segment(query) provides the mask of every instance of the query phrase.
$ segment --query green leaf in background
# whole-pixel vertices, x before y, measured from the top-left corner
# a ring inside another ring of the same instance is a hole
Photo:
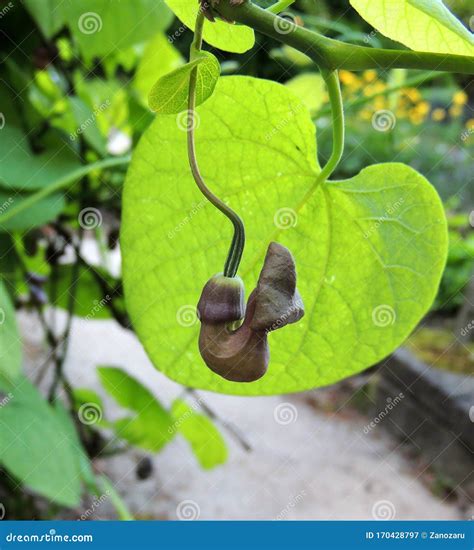
[[[108,305],[113,298],[117,307],[117,294],[111,295],[104,295],[102,287],[90,269],[80,267],[77,279],[77,284],[74,297],[74,315],[92,320],[110,319],[111,315]],[[56,297],[55,306],[67,310],[72,291],[73,273],[73,265],[69,264],[58,266],[57,275],[57,280],[55,281],[56,291]],[[114,289],[118,282],[102,268],[94,268],[103,281],[110,289]],[[49,293],[49,287],[45,288]]]
[[[0,278],[0,375],[4,375],[7,380],[12,380],[16,378],[21,371],[22,359],[22,344],[17,325],[15,311],[9,295],[4,284]]]
[[[120,496],[111,480],[104,475],[100,475],[97,479],[97,482],[101,490],[98,495],[100,498],[100,494],[105,494],[109,497],[114,508],[117,514],[118,519],[122,521],[131,521],[135,519],[132,515],[122,497]]]
[[[170,415],[148,389],[121,369],[112,367],[99,367],[98,372],[100,380],[104,388],[121,406],[136,413],[135,417],[129,417],[118,420],[114,424],[117,435],[133,444],[154,452],[158,451],[172,439],[174,435],[171,429],[172,419]]]
[[[57,418],[61,424],[65,440],[68,440],[70,445],[74,451],[74,457],[76,462],[75,466],[85,484],[89,485],[94,482],[95,478],[90,461],[83,447],[73,421],[70,415],[64,406],[58,399],[53,406],[56,413]]]
[[[7,394],[7,401],[0,409],[0,463],[15,477],[32,490],[60,505],[71,507],[77,506],[80,502],[82,469],[83,466],[79,467],[78,450],[71,434],[70,426],[66,426],[63,413],[59,413],[49,405],[34,386],[25,377],[16,381],[16,385],[1,385],[0,390]]]
[[[134,44],[145,41],[158,31],[167,29],[172,20],[172,14],[165,4],[163,0],[92,0],[48,0],[46,5],[40,3],[36,0],[26,0],[25,4],[40,27],[46,38],[50,38],[60,30],[63,26],[67,25],[79,47],[83,57],[87,60],[97,57],[102,57],[127,48]]]
[[[43,0],[43,2],[38,2],[38,0],[24,0],[24,4],[40,28],[46,38],[50,38],[56,34],[64,25],[64,18],[61,6],[63,2],[62,0]]]
[[[194,453],[202,468],[207,469],[211,469],[226,462],[228,454],[225,442],[220,432],[211,420],[206,416],[198,413],[183,400],[177,399],[172,404],[171,411],[174,421],[174,427],[189,443]]]
[[[449,10],[441,0],[380,0],[376,2],[369,0],[350,0],[351,4],[365,20],[384,35],[405,45],[414,50],[438,53],[444,53],[474,56],[474,36]]]
[[[176,114],[186,110],[188,105],[188,97],[189,83],[192,70],[197,66],[196,99],[196,106],[200,105],[209,98],[212,94],[220,74],[220,66],[215,56],[207,52],[201,52],[199,57],[172,72],[161,77],[152,88],[149,94],[148,102],[151,109],[160,114]]]
[[[233,25],[218,19],[212,23],[206,21],[204,25],[203,34],[204,41],[215,47],[225,51],[237,53],[244,53],[253,47],[255,43],[255,38],[254,31],[249,27],[238,25]],[[194,31],[197,13],[199,8],[199,4],[193,0],[166,0],[167,4],[179,19],[190,29]],[[179,35],[174,38],[179,40]]]
[[[134,79],[133,85],[142,103],[147,105],[148,96],[152,87],[159,78],[176,69],[183,63],[183,58],[177,49],[168,40],[163,33],[158,33],[146,46],[143,56],[138,66]]]
[[[105,136],[101,132],[97,124],[97,113],[79,97],[69,97],[68,99],[75,122],[75,132],[70,134],[70,138],[74,140],[79,139],[81,134],[83,135],[86,142],[97,152],[102,156],[106,156],[107,152],[107,145]],[[103,108],[107,108],[106,103]]]
[[[249,293],[255,286],[269,241],[276,240],[289,248],[295,256],[299,287],[307,313],[301,321],[269,335],[271,359],[268,373],[258,382],[239,384],[225,381],[206,367],[198,352],[199,323],[194,312],[205,282],[222,269],[232,232],[229,221],[204,201],[191,176],[187,159],[185,133],[178,129],[174,118],[160,117],[148,129],[133,156],[124,189],[121,243],[123,252],[125,297],[133,325],[155,366],[177,382],[194,387],[233,394],[254,395],[293,392],[331,384],[375,364],[400,345],[432,304],[445,262],[447,245],[446,222],[440,199],[430,184],[414,170],[401,164],[374,165],[346,182],[318,184],[314,126],[308,113],[295,96],[281,84],[245,77],[226,77],[219,80],[214,95],[198,109],[201,123],[197,131],[197,154],[207,185],[241,214],[246,224],[247,243],[240,272]]]
[[[64,195],[57,193],[52,194],[39,200],[18,214],[14,215],[6,221],[2,219],[9,211],[14,209],[21,205],[30,195],[26,193],[18,193],[16,192],[8,193],[0,189],[0,233],[16,231],[27,231],[35,227],[39,227],[55,219],[63,209],[65,205]]]
[[[320,74],[312,73],[303,73],[287,81],[285,84],[295,95],[297,95],[309,111],[311,116],[315,116],[321,107],[326,102],[325,95],[326,93],[324,81]]]
[[[54,181],[67,175],[80,167],[80,163],[77,156],[65,145],[60,148],[55,148],[40,154],[34,154],[31,150],[27,138],[18,128],[7,125],[0,132],[0,145],[2,152],[0,167],[0,187],[7,189],[12,189],[20,191],[28,191],[40,189],[47,186]]]

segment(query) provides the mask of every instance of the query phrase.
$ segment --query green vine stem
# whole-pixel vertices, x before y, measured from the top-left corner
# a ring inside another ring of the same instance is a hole
[[[278,16],[254,4],[249,0],[241,0],[238,4],[233,0],[221,0],[213,9],[225,19],[246,25],[268,36],[295,48],[309,56],[321,68],[329,71],[340,69],[352,70],[405,68],[410,69],[445,71],[467,74],[474,74],[474,57],[466,56],[404,50],[392,50],[366,47],[349,44],[336,40],[328,38],[316,32],[297,25],[290,21],[285,19],[285,33],[278,31],[281,27]]]
[[[331,156],[319,175],[318,180],[324,182],[329,178],[336,168],[341,160],[344,148],[345,138],[344,110],[341,90],[338,73],[337,71],[322,71],[322,75],[325,81],[327,88],[331,107],[333,130],[333,144]]]
[[[231,221],[234,227],[234,233],[224,268],[224,275],[227,277],[235,277],[239,267],[245,244],[245,231],[243,223],[239,216],[226,204],[213,193],[207,186],[201,174],[197,160],[195,142],[196,98],[197,66],[191,72],[190,76],[188,100],[187,137],[188,155],[189,163],[193,177],[198,187],[204,196]],[[201,9],[197,15],[194,37],[190,50],[190,60],[195,59],[200,53],[202,46],[202,34],[205,17]]]

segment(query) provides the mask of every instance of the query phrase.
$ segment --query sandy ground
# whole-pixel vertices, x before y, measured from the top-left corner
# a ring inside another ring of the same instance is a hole
[[[309,404],[308,394],[259,398],[244,398],[200,392],[205,401],[226,421],[238,427],[253,449],[247,452],[227,431],[223,431],[229,446],[228,463],[211,471],[204,471],[199,467],[186,442],[177,437],[159,454],[151,458],[154,466],[151,477],[142,481],[137,479],[136,466],[144,454],[134,451],[102,461],[102,465],[137,518],[183,519],[460,519],[461,515],[457,507],[432,495],[401,448],[378,427],[366,434],[363,428],[370,420],[344,407],[336,413],[324,413]],[[94,388],[105,397],[107,418],[118,416],[119,408],[100,388],[95,369],[97,365],[120,366],[142,381],[166,404],[182,393],[182,389],[153,368],[136,338],[110,321],[88,321],[76,319],[73,326],[66,371],[74,386]],[[36,366],[41,350],[41,335],[34,320],[23,315],[22,324],[30,355]],[[96,518],[115,517],[106,498],[95,510]]]

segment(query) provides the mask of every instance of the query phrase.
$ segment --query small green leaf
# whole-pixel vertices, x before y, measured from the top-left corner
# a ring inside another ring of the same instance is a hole
[[[202,468],[207,469],[211,469],[226,462],[228,454],[225,442],[221,434],[213,422],[206,416],[198,413],[183,400],[178,399],[173,402],[171,411],[174,421],[173,425],[189,443],[194,453]]]
[[[466,55],[474,56],[474,36],[449,10],[441,0],[380,0],[375,2],[371,0],[350,0],[351,4],[365,20],[387,37],[397,41],[414,50],[427,52]]]
[[[186,110],[188,103],[188,97],[189,83],[192,70],[197,66],[196,99],[196,106],[201,104],[212,95],[220,73],[220,66],[215,56],[207,52],[202,52],[200,57],[169,73],[160,78],[154,85],[149,94],[149,105],[152,110],[160,114],[176,114]]]
[[[61,505],[73,507],[80,503],[82,467],[79,467],[78,450],[71,436],[70,426],[66,426],[63,413],[58,414],[44,399],[37,390],[25,377],[21,377],[14,385],[2,386],[0,389],[6,393],[9,399],[0,409],[0,461],[7,470],[33,491]]]
[[[255,287],[269,241],[277,241],[290,249],[296,259],[298,285],[307,313],[301,321],[269,335],[271,358],[268,373],[259,381],[243,385],[226,381],[207,369],[198,352],[199,322],[194,313],[204,284],[213,275],[221,271],[232,235],[231,224],[218,212],[204,201],[190,174],[186,149],[186,136],[169,117],[160,117],[151,125],[135,151],[124,188],[121,242],[127,307],[135,329],[155,366],[179,383],[208,390],[245,395],[278,394],[327,385],[354,374],[380,361],[402,343],[432,304],[444,268],[447,246],[446,222],[442,205],[434,188],[415,170],[400,164],[374,165],[346,182],[318,182],[314,125],[305,107],[286,87],[272,82],[244,77],[221,77],[211,98],[198,109],[201,123],[197,131],[197,155],[207,184],[242,216],[246,225],[247,243],[240,271],[249,293]]]
[[[0,278],[0,374],[11,380],[15,379],[21,371],[22,359],[22,344],[17,325],[15,311],[9,295],[4,284]]]
[[[64,24],[63,12],[60,8],[62,0],[46,0],[42,3],[38,3],[37,0],[24,0],[24,3],[32,16],[35,20],[46,38],[50,38],[60,30]]]
[[[241,25],[237,26],[218,19],[212,23],[206,21],[204,25],[203,34],[204,41],[215,47],[225,51],[237,53],[244,53],[253,47],[255,43],[254,31],[249,27]],[[166,0],[166,3],[180,20],[190,29],[194,31],[199,6],[198,2],[193,0]]]
[[[116,421],[114,425],[117,435],[133,444],[151,451],[158,451],[172,439],[174,434],[170,428],[173,419],[148,389],[121,369],[112,367],[99,367],[98,372],[103,387],[121,406],[136,413],[135,417],[127,417]]]
[[[81,405],[89,403],[96,405],[99,409],[103,410],[103,404],[101,399],[99,395],[95,391],[88,388],[75,388],[73,391],[75,406],[79,409]]]
[[[141,102],[146,105],[149,93],[156,81],[170,72],[178,68],[183,62],[183,58],[177,49],[168,40],[163,33],[159,33],[152,38],[146,46],[143,56],[138,66],[134,79],[133,85],[138,94]]]

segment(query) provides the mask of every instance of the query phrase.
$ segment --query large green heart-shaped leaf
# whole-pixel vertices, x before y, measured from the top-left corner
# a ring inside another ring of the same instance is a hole
[[[233,25],[218,19],[212,23],[206,21],[204,25],[203,34],[204,41],[213,46],[222,50],[237,53],[243,53],[252,48],[255,42],[254,30],[246,26]],[[198,2],[193,0],[166,0],[166,3],[180,20],[190,29],[194,30],[199,6]],[[172,35],[172,39],[178,39],[183,30]]]
[[[474,55],[474,36],[448,9],[441,0],[379,0],[375,2],[371,0],[350,0],[352,5],[366,21],[386,36],[401,43],[414,50],[438,53],[444,53],[464,55]]]
[[[161,114],[176,114],[186,110],[188,103],[188,95],[190,78],[193,69],[197,67],[196,86],[196,106],[200,105],[209,98],[212,94],[220,74],[220,65],[216,58],[208,52],[201,52],[199,57],[179,68],[163,76],[155,83],[150,92],[149,97],[149,105],[152,110]]]
[[[307,110],[289,90],[276,83],[244,77],[221,78],[212,97],[198,109],[201,123],[197,131],[197,153],[203,174],[211,188],[241,214],[247,226],[247,244],[240,271],[249,293],[255,286],[268,243],[273,239],[288,247],[295,256],[298,273],[298,286],[306,307],[306,316],[298,323],[270,333],[271,362],[268,373],[259,381],[243,385],[225,381],[207,368],[199,356],[197,342],[199,327],[194,310],[205,282],[222,269],[232,233],[230,223],[201,197],[191,176],[187,160],[185,132],[177,128],[174,116],[159,116],[145,134],[135,152],[124,189],[122,239],[126,301],[135,328],[156,367],[182,384],[225,393],[256,395],[299,391],[336,382],[377,362],[399,346],[432,304],[443,269],[448,242],[443,207],[434,189],[419,173],[401,164],[375,165],[346,182],[318,183],[314,126]]]

